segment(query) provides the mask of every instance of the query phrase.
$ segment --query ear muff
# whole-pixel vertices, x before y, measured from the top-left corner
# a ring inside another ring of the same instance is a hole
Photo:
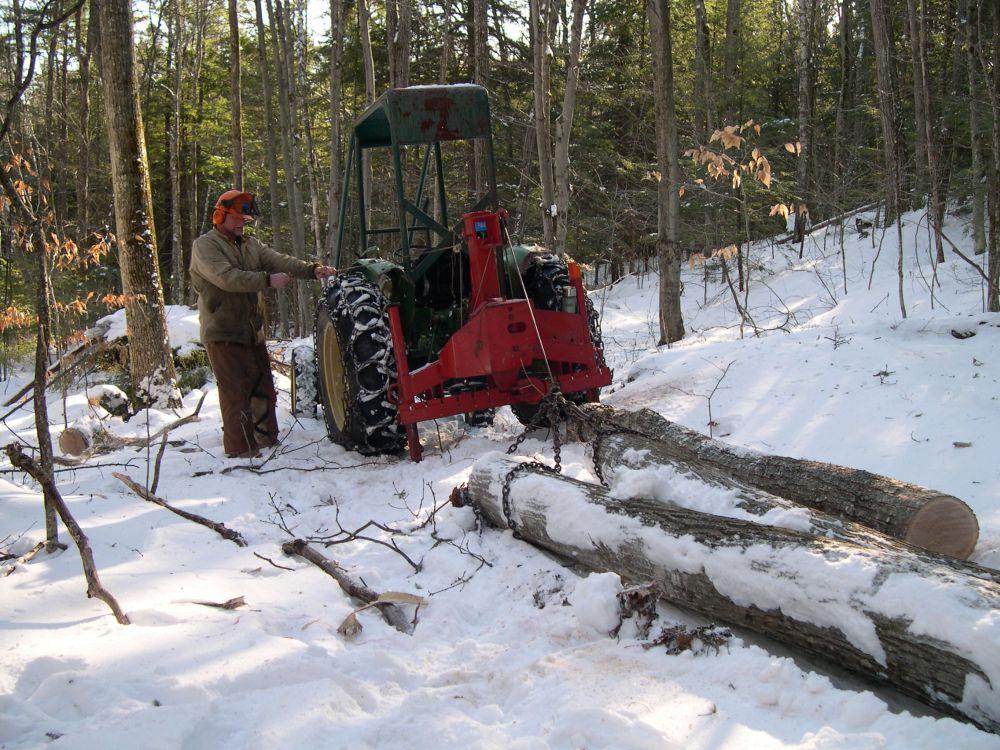
[[[225,217],[227,212],[225,208],[221,207],[216,207],[213,212],[212,221],[214,225],[222,225],[225,221]]]

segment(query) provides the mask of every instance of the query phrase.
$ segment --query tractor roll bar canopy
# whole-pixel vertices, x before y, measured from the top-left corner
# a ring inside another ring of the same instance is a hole
[[[487,92],[483,87],[471,84],[416,86],[388,90],[357,118],[354,124],[354,132],[361,148],[386,147],[393,145],[427,144],[444,141],[488,138],[490,134],[490,112]]]
[[[498,209],[489,99],[486,88],[473,84],[418,86],[388,89],[354,121],[344,177],[335,261],[335,265],[340,266],[344,243],[348,197],[352,190],[356,192],[359,258],[367,252],[369,235],[398,234],[404,269],[413,281],[420,278],[441,254],[452,249],[455,229],[450,226],[440,143],[450,141],[482,140],[485,145],[485,183],[482,194],[468,210]],[[362,166],[361,154],[365,149],[386,148],[391,151],[394,194],[399,226],[390,228],[369,228],[368,223],[365,186],[369,178]],[[404,146],[425,146],[423,162],[414,198],[405,196],[401,150]],[[410,257],[412,234],[425,230],[440,237],[438,243],[423,252],[418,261]],[[428,200],[424,195],[432,155],[437,179],[437,217],[428,213]]]

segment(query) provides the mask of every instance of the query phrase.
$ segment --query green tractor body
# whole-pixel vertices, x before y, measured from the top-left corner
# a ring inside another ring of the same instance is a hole
[[[456,414],[487,414],[497,406],[511,404],[522,421],[528,419],[540,398],[555,386],[579,400],[597,400],[598,389],[612,380],[599,347],[599,328],[576,268],[540,248],[512,244],[506,231],[506,214],[498,205],[488,95],[481,86],[463,85],[391,88],[354,122],[347,158],[335,260],[340,273],[326,289],[316,313],[315,346],[318,394],[331,439],[366,454],[397,452],[407,440],[413,460],[421,458],[416,425],[421,420]],[[480,141],[485,165],[485,184],[456,225],[452,224],[442,148],[453,141]],[[378,212],[369,207],[371,154],[388,155],[393,200],[381,195]]]

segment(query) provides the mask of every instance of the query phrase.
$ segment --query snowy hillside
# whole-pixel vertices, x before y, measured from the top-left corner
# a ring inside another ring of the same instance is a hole
[[[619,580],[612,573],[583,577],[504,531],[478,528],[472,510],[446,504],[479,456],[506,448],[521,431],[509,408],[500,411],[492,427],[467,428],[459,418],[421,426],[425,460],[367,459],[328,443],[321,421],[288,416],[288,379],[278,376],[283,444],[254,463],[223,457],[217,393],[209,388],[200,420],[170,434],[186,443],[166,450],[156,494],[178,507],[222,522],[248,539],[243,549],[138,498],[110,474],[119,470],[146,484],[156,452],[123,450],[58,475],[61,491],[89,537],[101,577],[134,623],[119,627],[103,603],[87,599],[76,549],[18,564],[0,585],[0,748],[268,748],[278,746],[357,748],[998,748],[1000,739],[884,689],[880,690],[741,631],[726,647],[673,655],[642,647],[630,622],[612,639]],[[623,409],[647,408],[708,434],[710,392],[712,434],[736,445],[863,468],[956,495],[976,510],[982,534],[972,560],[1000,569],[1000,315],[982,313],[983,288],[974,269],[953,255],[934,271],[928,254],[926,225],[907,215],[904,289],[908,319],[900,318],[894,231],[885,235],[872,278],[873,238],[847,230],[843,267],[836,230],[819,230],[807,239],[802,261],[790,245],[756,244],[747,308],[761,335],[740,324],[732,294],[717,275],[704,289],[702,269],[683,269],[686,338],[672,348],[656,348],[657,279],[632,277],[593,293],[615,382],[601,399]],[[395,631],[370,609],[357,615],[364,629],[351,641],[336,631],[355,606],[323,572],[279,548],[290,536],[331,539],[371,522],[359,539],[318,549],[376,590],[414,593],[427,599],[412,637]],[[44,537],[40,491],[4,463],[0,486],[0,539],[23,553]],[[176,417],[154,412],[126,423],[109,418],[113,433],[142,435]],[[595,482],[581,445],[562,451],[566,474]],[[23,443],[34,445],[32,414],[24,410],[7,421]],[[552,449],[541,432],[521,444],[521,454],[549,460]],[[704,623],[694,615],[661,605],[659,625]],[[84,391],[67,399],[67,422],[91,413]],[[231,611],[202,605],[243,596],[247,605]],[[188,341],[192,320],[178,311],[171,319]],[[63,429],[63,408],[52,400],[53,437]],[[956,221],[945,231],[963,250],[969,244]],[[2,384],[5,399],[24,385],[25,378]],[[195,390],[184,398],[187,414],[203,395]]]

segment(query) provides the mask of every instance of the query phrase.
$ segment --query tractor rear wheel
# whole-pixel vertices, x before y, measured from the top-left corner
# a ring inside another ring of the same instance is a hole
[[[399,424],[397,406],[390,401],[388,393],[397,376],[387,312],[388,302],[379,289],[358,273],[339,276],[329,287],[317,308],[314,333],[318,376],[318,393],[329,437],[333,442],[366,455],[397,453],[405,444],[405,436]]]
[[[558,254],[546,253],[537,257],[524,273],[523,280],[528,297],[539,310],[562,311],[565,289],[571,285],[566,263]],[[519,403],[511,405],[512,410],[519,421],[526,426],[534,423],[538,427],[549,427],[548,420],[544,418],[537,420],[538,404]],[[590,316],[590,327],[591,339],[598,348],[599,360],[603,361],[603,353],[600,348],[599,322],[595,311],[587,298],[586,302]],[[566,394],[567,400],[577,404],[585,403],[587,398],[585,392]]]

